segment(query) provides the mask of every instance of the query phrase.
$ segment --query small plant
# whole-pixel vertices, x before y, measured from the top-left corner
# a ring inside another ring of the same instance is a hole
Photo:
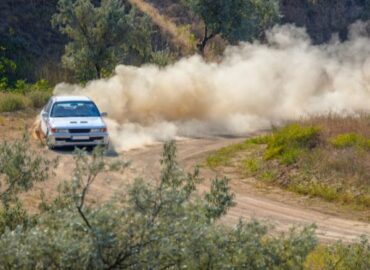
[[[320,197],[328,201],[334,201],[338,199],[340,195],[338,189],[339,188],[332,187],[324,183],[322,183],[315,181],[310,181],[306,182],[294,183],[290,185],[289,189],[293,191],[304,195],[308,195],[314,197]]]
[[[222,148],[214,153],[208,157],[206,162],[208,167],[215,168],[221,166],[229,165],[230,162],[233,157],[238,153],[249,148],[255,144],[250,141],[251,140],[246,140],[245,142],[236,144],[226,147]]]
[[[260,166],[261,166],[258,160],[254,159],[248,159],[244,161],[245,168],[248,172],[255,173],[259,170]]]

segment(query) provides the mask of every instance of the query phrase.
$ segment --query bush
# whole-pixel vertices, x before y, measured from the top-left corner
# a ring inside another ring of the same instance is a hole
[[[19,94],[7,93],[0,93],[0,112],[11,112],[20,110],[24,109],[29,106],[31,102],[28,98],[24,96]]]
[[[15,230],[17,226],[21,226],[26,227],[31,222],[31,218],[29,217],[27,212],[18,201],[14,206],[10,206],[9,208],[5,208],[0,211],[0,235],[4,233],[7,229],[11,230]]]
[[[300,154],[305,150],[315,147],[317,145],[319,136],[319,129],[315,127],[304,127],[300,125],[296,124],[292,124],[278,131],[274,132],[267,142],[268,146],[264,156],[266,160],[274,159],[275,158],[279,159],[281,163],[288,165],[295,163]]]
[[[33,107],[36,108],[40,108],[44,106],[47,102],[51,96],[51,93],[42,91],[31,91],[31,92],[27,94],[27,96],[31,101]]]
[[[17,194],[31,189],[36,182],[41,182],[47,180],[50,173],[57,164],[57,160],[49,160],[31,149],[27,131],[25,131],[23,138],[10,142],[4,141],[0,142],[0,185],[2,189],[0,193],[0,201],[2,202],[4,209],[10,207],[12,203],[18,200]]]
[[[305,269],[313,270],[330,269],[343,270],[356,269],[361,270],[370,269],[370,245],[368,241],[364,237],[358,243],[346,244],[339,242],[338,243],[326,246],[319,246],[309,255],[305,264]]]
[[[354,133],[348,133],[346,134],[341,134],[337,136],[330,139],[330,143],[335,147],[340,148],[354,147],[355,146],[362,148],[370,149],[370,140],[365,138],[364,136]]]
[[[42,79],[38,81],[32,85],[31,86],[31,91],[36,91],[51,92],[51,88],[48,81],[43,79]]]
[[[201,181],[198,170],[188,174],[179,168],[175,160],[176,151],[174,143],[167,143],[164,148],[161,173],[157,183],[151,184],[140,179],[131,182],[125,192],[111,201],[101,205],[84,203],[91,186],[99,173],[108,172],[119,166],[106,163],[99,148],[89,155],[81,151],[76,151],[76,167],[70,181],[65,183],[58,197],[52,203],[44,203],[43,210],[37,217],[37,222],[25,227],[19,226],[13,230],[7,230],[0,236],[0,269],[14,268],[20,269],[181,269],[302,269],[307,256],[318,245],[313,226],[300,230],[293,230],[284,235],[279,234],[269,235],[267,227],[255,221],[246,223],[240,222],[237,227],[220,226],[219,220],[233,204],[233,196],[225,179],[217,179],[212,182],[210,191],[203,194],[197,193],[196,186]]]

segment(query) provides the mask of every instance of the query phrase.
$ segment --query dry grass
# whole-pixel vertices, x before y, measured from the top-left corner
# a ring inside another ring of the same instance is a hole
[[[129,2],[135,6],[145,14],[150,17],[153,22],[157,25],[165,32],[170,35],[174,44],[180,46],[184,54],[188,54],[195,51],[195,49],[191,41],[195,38],[190,32],[189,29],[183,27],[179,27],[167,17],[162,15],[153,5],[142,0],[129,0]]]
[[[240,147],[230,147],[223,151],[218,151],[207,160],[223,161],[221,154],[227,153],[227,163],[220,161],[219,166],[238,166],[243,174],[249,177],[253,177],[268,184],[273,184],[298,193],[350,205],[363,208],[370,209],[370,116],[364,114],[356,117],[352,116],[342,117],[335,115],[312,117],[273,132],[270,136],[265,136],[258,140],[249,140],[243,145],[255,144],[256,147],[249,147],[249,154],[239,151]],[[233,157],[242,154],[246,157],[236,165]],[[218,167],[216,162],[212,167]],[[301,143],[303,137],[303,141],[308,143]]]
[[[344,117],[336,114],[332,114],[325,116],[317,116],[302,120],[301,123],[305,125],[313,125],[322,128],[322,134],[324,138],[328,138],[347,133],[355,133],[370,138],[370,115],[364,113],[356,116],[346,116]]]

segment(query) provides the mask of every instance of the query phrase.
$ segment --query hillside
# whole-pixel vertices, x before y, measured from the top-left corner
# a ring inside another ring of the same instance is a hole
[[[42,77],[46,77],[50,80],[55,81],[65,79],[58,75],[60,67],[59,62],[64,49],[64,45],[68,40],[51,27],[50,22],[52,16],[56,10],[57,0],[35,0],[31,1],[25,0],[2,0],[0,3],[0,44],[6,48],[6,54],[12,58],[17,64],[17,76],[20,78],[27,78],[32,81]],[[53,75],[48,71],[53,69]]]
[[[68,74],[61,68],[60,61],[67,39],[51,27],[50,20],[56,10],[57,0],[46,1],[42,0],[1,0],[0,5],[0,45],[6,48],[6,55],[13,59],[18,65],[17,78],[24,78],[33,81],[44,78],[54,83],[68,79]],[[282,23],[292,23],[298,26],[305,27],[315,43],[327,42],[331,37],[333,33],[338,33],[342,40],[347,39],[347,27],[357,20],[367,18],[366,13],[369,0],[350,0],[346,1],[338,0],[322,1],[300,0],[281,0]],[[182,0],[141,0],[132,2],[135,5],[147,3],[154,7],[158,16],[162,16],[162,22],[154,21],[157,26],[162,29],[160,36],[155,38],[155,42],[163,47],[164,40],[168,39],[177,44],[171,46],[173,51],[184,47],[183,43],[189,40],[189,31],[199,38],[199,19],[194,18],[191,13],[184,5]],[[185,39],[182,37],[185,32]]]

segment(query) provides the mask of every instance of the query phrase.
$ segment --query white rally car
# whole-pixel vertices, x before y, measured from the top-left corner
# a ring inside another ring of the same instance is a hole
[[[87,97],[75,96],[53,96],[40,113],[40,130],[45,138],[47,143],[50,148],[66,146],[95,146],[100,145],[107,146],[109,142],[107,128],[103,118],[107,113],[100,113],[97,107],[93,101]]]

